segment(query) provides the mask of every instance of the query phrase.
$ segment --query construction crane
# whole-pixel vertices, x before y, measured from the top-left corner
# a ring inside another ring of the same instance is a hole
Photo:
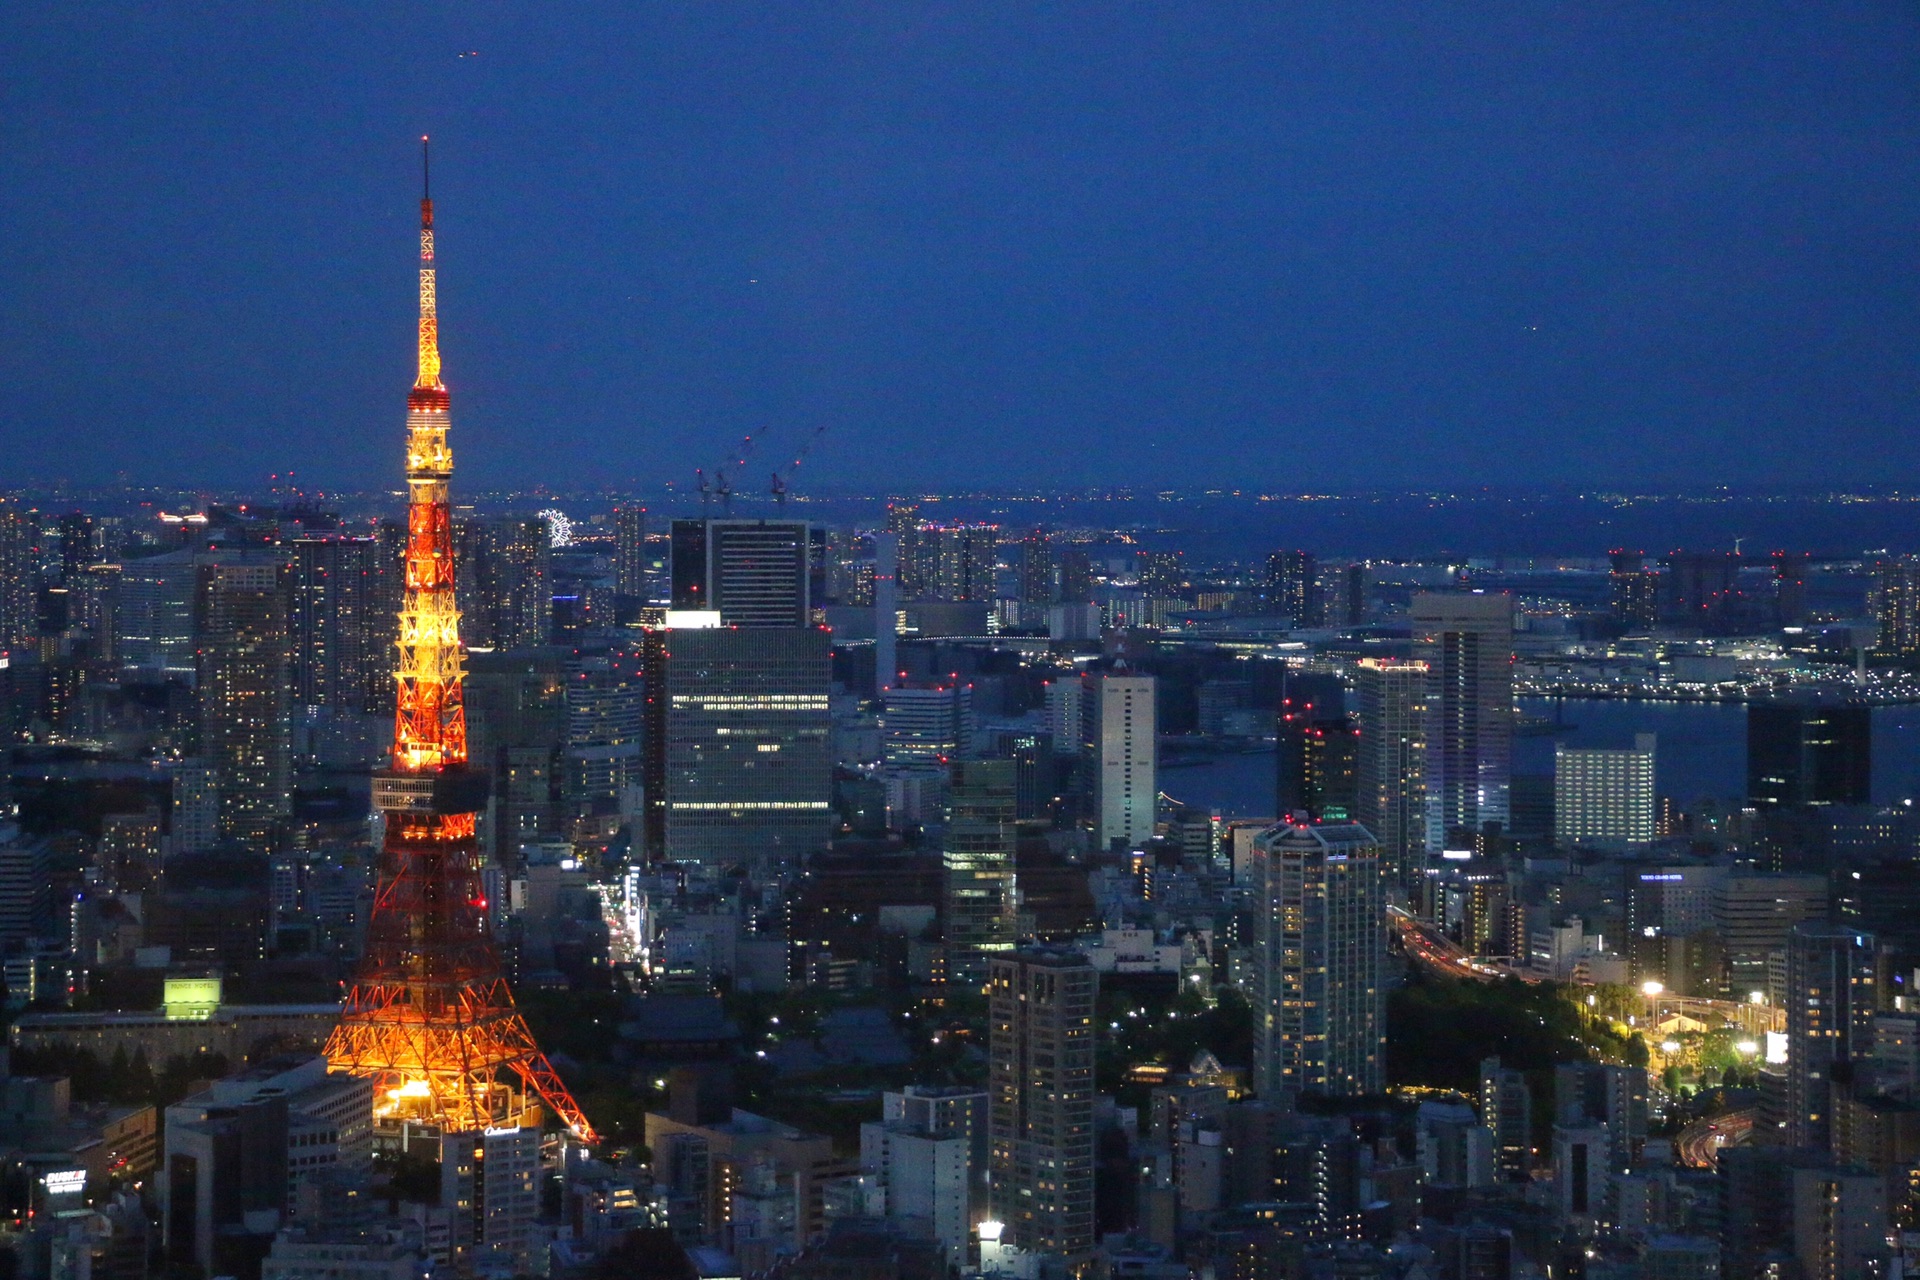
[[[816,428],[807,438],[784,474],[777,471],[772,473],[770,492],[774,499],[777,507],[783,510],[789,487],[789,482],[793,474],[800,466],[826,429],[825,424]]]
[[[734,490],[730,472],[743,466],[751,455],[755,441],[755,433],[749,433],[742,441],[738,457],[722,463],[710,480],[704,469],[696,469],[697,487],[701,496],[703,517],[708,516],[712,502],[716,497],[720,501],[723,515],[731,515],[731,500]]]

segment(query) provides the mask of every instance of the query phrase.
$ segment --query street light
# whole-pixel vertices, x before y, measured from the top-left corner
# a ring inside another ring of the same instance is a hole
[[[1648,980],[1642,984],[1642,991],[1645,996],[1652,998],[1661,995],[1664,991],[1664,984],[1657,980]]]
[[[1744,1056],[1750,1056],[1758,1052],[1758,1043],[1746,1039],[1735,1044],[1736,1051]]]

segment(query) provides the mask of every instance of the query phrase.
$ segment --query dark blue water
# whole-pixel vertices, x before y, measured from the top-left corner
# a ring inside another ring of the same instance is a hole
[[[1630,747],[1637,732],[1657,734],[1656,789],[1686,805],[1702,798],[1739,801],[1745,794],[1745,707],[1737,704],[1574,700],[1520,699],[1520,711],[1529,718],[1560,718],[1569,731],[1555,736],[1522,736],[1516,739],[1514,766],[1517,773],[1551,774],[1555,737],[1575,747]],[[1259,754],[1222,756],[1199,766],[1161,770],[1160,789],[1183,803],[1233,817],[1271,816],[1274,800],[1274,756],[1270,750]],[[1877,707],[1873,713],[1873,800],[1881,805],[1920,795],[1920,706]]]

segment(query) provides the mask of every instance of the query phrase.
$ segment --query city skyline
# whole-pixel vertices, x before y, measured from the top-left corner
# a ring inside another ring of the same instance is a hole
[[[397,221],[380,194],[409,167],[411,138],[435,133],[457,213],[462,288],[451,292],[478,488],[546,468],[648,484],[716,465],[747,431],[770,432],[746,490],[824,425],[806,485],[965,484],[986,455],[1011,479],[1145,485],[1296,478],[1316,484],[1702,480],[1735,483],[1880,480],[1909,468],[1913,254],[1904,231],[1920,202],[1908,165],[1917,116],[1902,75],[1917,42],[1911,19],[1776,12],[1681,17],[1652,8],[1606,31],[1575,15],[1281,17],[1142,15],[1097,24],[1009,11],[917,20],[870,11],[756,22],[716,15],[531,21],[461,13],[338,24],[312,13],[251,15],[245,68],[229,64],[230,18],[124,13],[116,23],[11,13],[5,33],[25,55],[6,101],[25,127],[0,214],[22,249],[3,270],[6,426],[26,475],[103,479],[128,468],[242,484],[291,468],[328,487],[370,487],[383,473],[381,398],[405,315],[381,286]],[[98,443],[96,477],[54,442],[83,425]],[[306,394],[268,394],[292,370]]]

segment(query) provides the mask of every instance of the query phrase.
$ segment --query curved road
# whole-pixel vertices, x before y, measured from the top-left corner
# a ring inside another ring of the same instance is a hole
[[[1684,1127],[1675,1141],[1675,1158],[1685,1167],[1695,1169],[1710,1169],[1715,1167],[1719,1150],[1724,1147],[1743,1144],[1749,1140],[1755,1116],[1755,1109],[1747,1108],[1696,1121]]]

